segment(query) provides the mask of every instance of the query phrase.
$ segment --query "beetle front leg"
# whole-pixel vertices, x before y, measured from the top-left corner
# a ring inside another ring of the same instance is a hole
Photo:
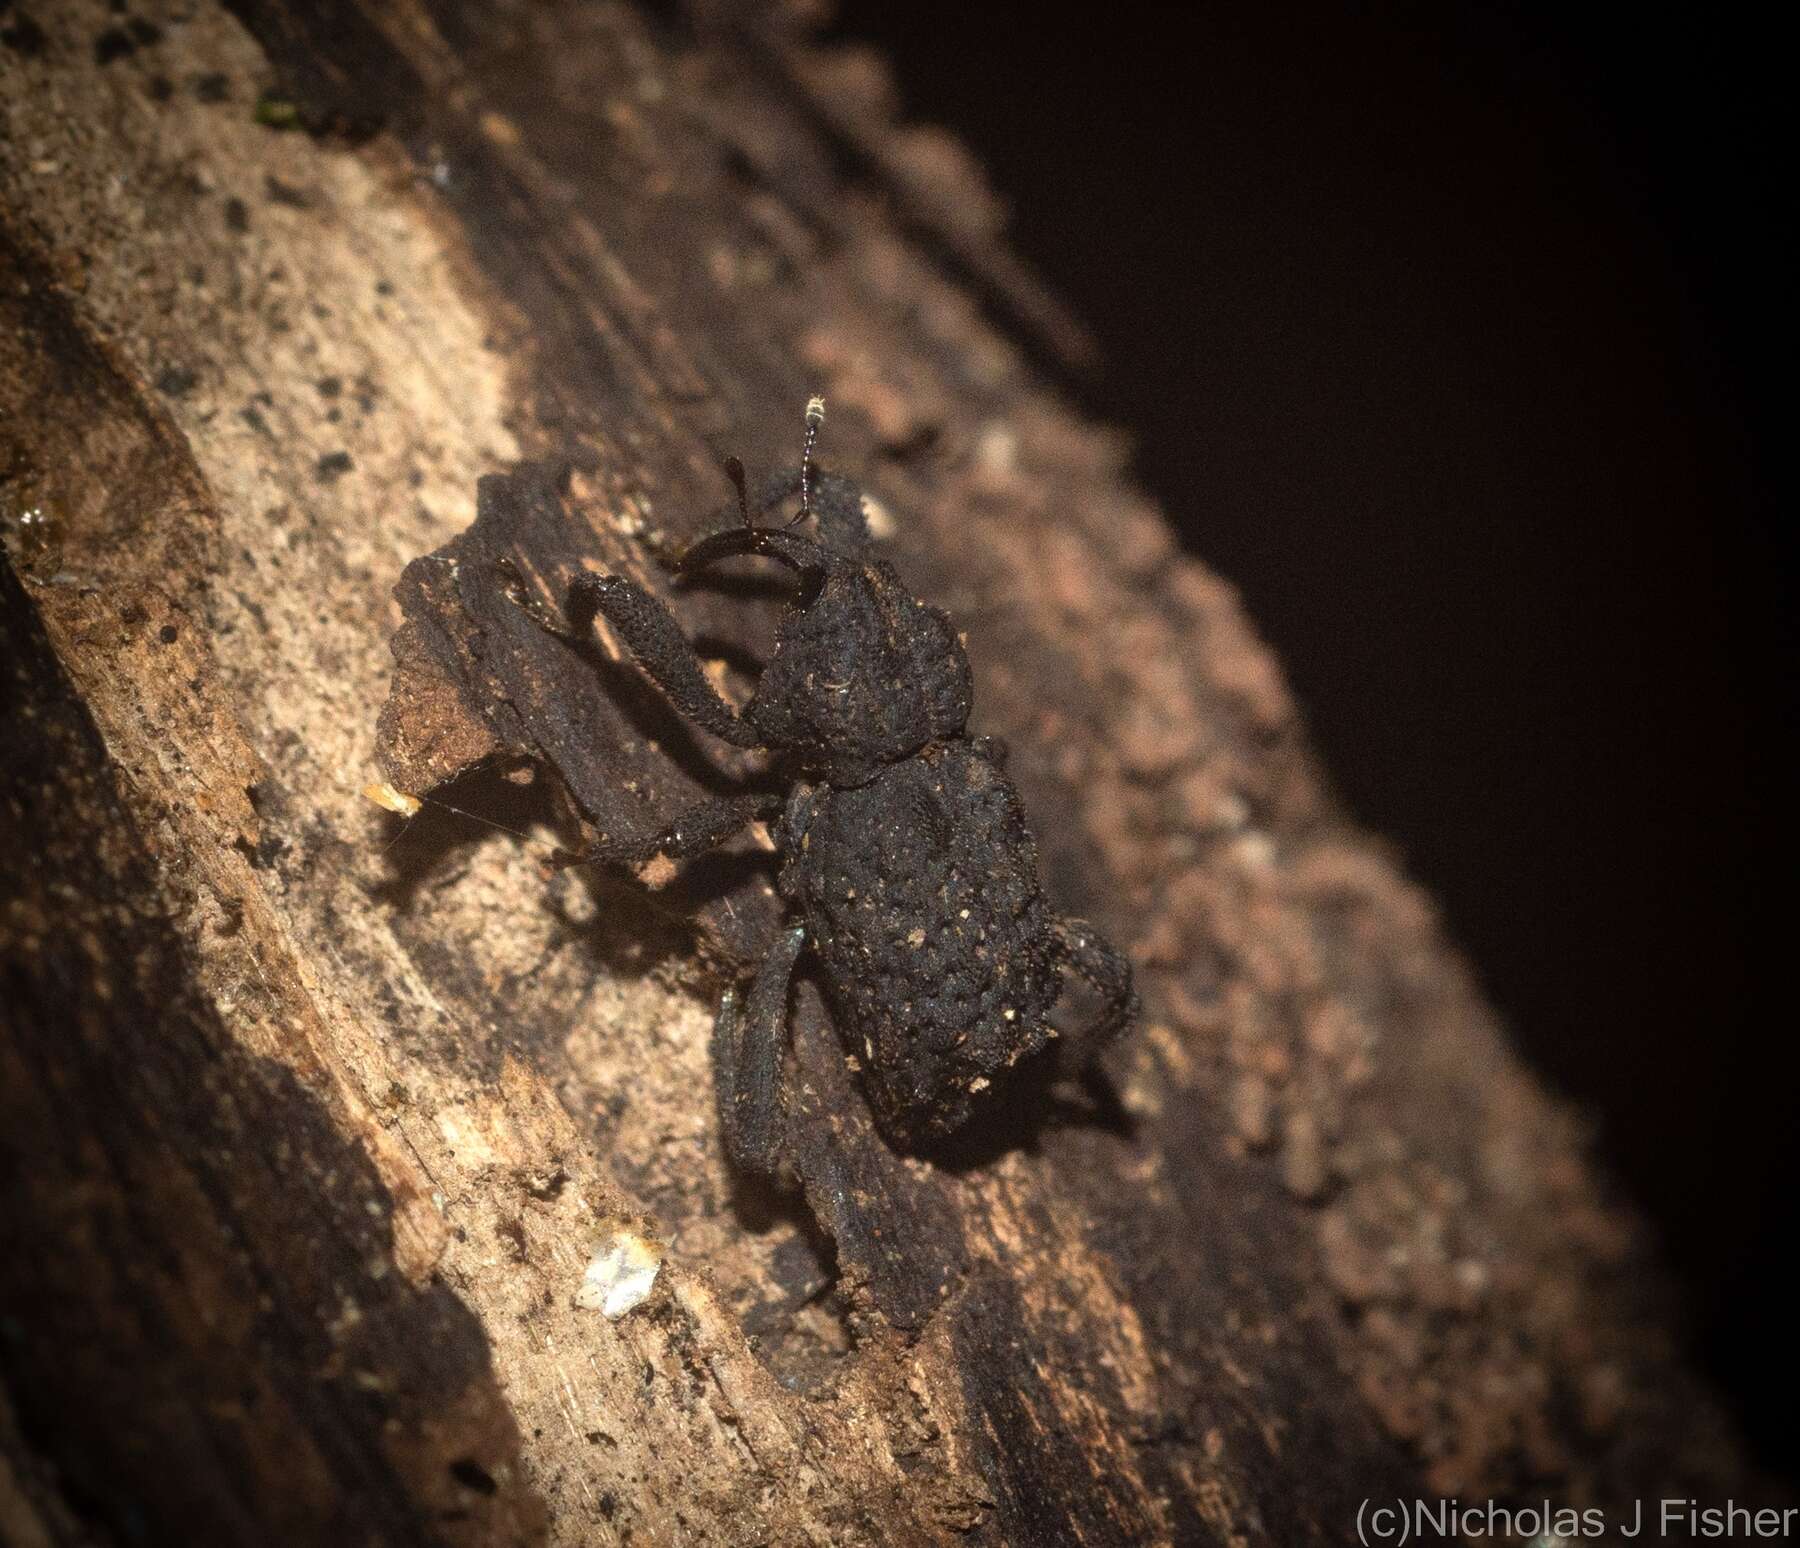
[[[724,995],[713,1032],[712,1053],[720,1119],[726,1155],[733,1166],[747,1172],[773,1176],[780,1163],[785,1135],[786,1109],[782,1081],[787,1025],[788,995],[793,968],[805,943],[805,929],[796,927],[784,933],[774,944],[758,970],[745,1003],[740,1006],[735,988]]]
[[[1058,1072],[1064,1077],[1075,1077],[1137,1018],[1138,1004],[1130,962],[1084,920],[1061,918],[1053,925],[1059,958],[1102,996],[1102,1007],[1085,1027],[1061,1040],[1057,1057]]]
[[[578,646],[587,640],[596,617],[604,615],[640,665],[680,712],[708,731],[735,746],[753,748],[762,745],[757,734],[713,686],[697,653],[664,603],[627,577],[583,572],[570,584],[568,620],[559,622],[528,589],[515,563],[504,557],[496,561],[496,569],[505,578],[511,602],[523,609],[541,629]]]
[[[740,748],[760,746],[760,736],[740,719],[736,710],[720,695],[706,675],[701,660],[665,604],[625,576],[582,573],[570,587],[570,633],[584,638],[597,614],[605,616],[633,654],[640,667],[656,682],[677,709],[705,730]]]

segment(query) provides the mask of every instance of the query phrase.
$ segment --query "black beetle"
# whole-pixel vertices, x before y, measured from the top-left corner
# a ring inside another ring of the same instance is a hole
[[[724,1141],[734,1165],[769,1173],[781,1163],[785,1106],[781,1080],[790,975],[809,948],[846,1049],[859,1064],[875,1116],[890,1142],[909,1149],[955,1133],[1012,1068],[1059,1037],[1049,1018],[1070,967],[1100,993],[1101,1007],[1081,1034],[1065,1039],[1062,1068],[1073,1073],[1130,1024],[1136,1009],[1129,963],[1087,923],[1058,916],[1040,890],[1036,847],[996,740],[966,735],[972,700],[971,666],[948,615],[910,595],[891,566],[870,556],[860,493],[845,479],[815,474],[810,459],[824,404],[810,402],[801,468],[758,501],[759,512],[800,488],[800,512],[785,526],[756,525],[738,461],[729,463],[743,521],[695,542],[672,566],[686,576],[731,556],[766,556],[794,570],[801,586],[752,697],[740,712],[719,695],[666,605],[625,576],[584,574],[571,585],[569,632],[582,637],[601,614],[648,674],[687,718],[736,747],[767,749],[790,787],[787,796],[755,792],[705,801],[655,835],[602,841],[558,863],[640,863],[660,854],[679,860],[715,848],[753,821],[774,819],[780,890],[797,917],[770,949],[744,998],[728,990],[718,1013],[712,1047]],[[792,530],[811,515],[818,538]]]

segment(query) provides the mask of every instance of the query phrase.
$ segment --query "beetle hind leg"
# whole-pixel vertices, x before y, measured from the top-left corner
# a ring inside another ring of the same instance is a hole
[[[720,1119],[726,1154],[732,1165],[745,1172],[773,1175],[780,1164],[785,1136],[786,1105],[782,1084],[789,988],[794,966],[805,943],[805,930],[793,927],[776,940],[757,972],[746,999],[740,1004],[736,990],[729,990],[723,997],[713,1033],[712,1050]]]
[[[1137,1018],[1138,1006],[1131,965],[1092,925],[1083,920],[1061,918],[1053,925],[1058,958],[1101,996],[1101,1007],[1085,1026],[1060,1040],[1057,1062],[1059,1073],[1066,1078],[1079,1075],[1105,1047],[1128,1029]]]

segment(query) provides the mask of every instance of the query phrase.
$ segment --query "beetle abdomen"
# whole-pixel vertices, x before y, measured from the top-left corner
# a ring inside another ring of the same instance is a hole
[[[967,742],[955,741],[888,768],[865,786],[828,791],[807,829],[797,866],[807,927],[846,1046],[863,1065],[867,1089],[884,1130],[901,1141],[953,1133],[1008,1068],[1046,1044],[1047,1017],[1061,986],[1052,953],[1051,914],[1040,890],[1035,849],[1014,790],[1002,771]]]

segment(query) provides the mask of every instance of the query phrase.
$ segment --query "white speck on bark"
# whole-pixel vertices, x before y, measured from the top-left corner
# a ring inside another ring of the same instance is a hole
[[[600,1311],[610,1320],[617,1320],[640,1304],[649,1296],[662,1262],[661,1251],[647,1240],[629,1231],[620,1231],[603,1244],[589,1261],[574,1299],[577,1307]]]

